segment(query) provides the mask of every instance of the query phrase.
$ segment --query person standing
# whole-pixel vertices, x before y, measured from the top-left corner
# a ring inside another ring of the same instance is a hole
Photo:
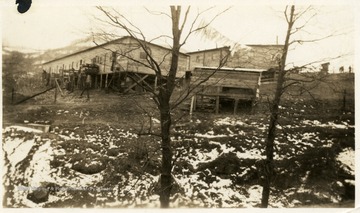
[[[89,74],[87,74],[84,87],[82,92],[80,96],[81,98],[83,94],[86,90],[87,94],[87,100],[91,99],[90,98],[89,95],[89,91],[91,87],[91,75]]]

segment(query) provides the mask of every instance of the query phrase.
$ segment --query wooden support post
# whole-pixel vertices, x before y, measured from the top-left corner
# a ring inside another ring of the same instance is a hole
[[[255,93],[255,97],[252,101],[251,106],[251,113],[253,114],[255,111],[255,106],[260,96],[260,89],[261,83],[262,73],[260,73],[258,78],[258,82],[255,89],[256,89]]]
[[[221,96],[217,95],[216,98],[216,106],[215,113],[218,114],[219,113],[220,101],[220,97]],[[217,93],[218,94],[220,93],[221,89],[221,87],[217,87]]]
[[[98,87],[98,75],[96,75],[95,78],[95,89],[99,88]]]
[[[196,94],[192,97],[194,97],[194,101],[193,110],[194,112],[196,110],[197,102],[197,95]]]
[[[57,99],[57,87],[55,87],[54,99],[54,103],[56,103]]]
[[[58,81],[57,77],[55,80],[56,85],[60,92],[63,97],[64,95],[58,82]]]
[[[154,92],[156,92],[157,88],[157,81],[158,79],[156,75],[155,77],[154,88]]]
[[[106,74],[105,83],[105,87],[107,90],[108,86],[108,74]]]
[[[103,76],[104,75],[100,74],[100,90],[102,88]]]
[[[235,99],[234,106],[234,116],[237,112],[238,104],[239,103],[239,99]]]
[[[204,92],[204,86],[202,86],[201,93],[202,93],[200,97],[200,101],[201,109],[204,109],[204,95],[202,95]]]
[[[192,96],[191,100],[190,109],[190,121],[192,118],[192,116],[194,108],[195,96]]]

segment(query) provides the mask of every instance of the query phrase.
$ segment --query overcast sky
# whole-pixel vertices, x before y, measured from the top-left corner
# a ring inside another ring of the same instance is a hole
[[[15,0],[12,0],[2,5],[2,39],[3,45],[12,46],[19,48],[39,50],[63,47],[75,40],[88,36],[91,31],[95,31],[99,28],[92,16],[101,17],[100,12],[90,5],[97,5],[96,1],[88,1],[86,6],[82,5],[83,0],[71,1],[33,0],[32,6],[26,14],[19,14],[16,9]],[[331,34],[336,34],[336,36],[314,43],[296,45],[288,60],[297,63],[305,63],[309,60],[348,54],[350,55],[333,64],[353,65],[355,37],[355,15],[357,8],[354,1],[339,1],[325,6],[315,6],[304,18],[317,14],[307,25],[303,32],[299,33],[296,38],[307,39],[315,39],[324,37]],[[256,4],[247,2],[235,1],[238,3],[230,2],[223,3],[210,11],[202,19],[209,21],[213,16],[231,5],[230,10],[223,14],[214,21],[211,26],[231,41],[242,44],[277,44],[283,44],[286,33],[286,23],[283,13],[285,8],[284,4],[271,5],[260,2]],[[170,34],[170,20],[164,16],[150,15],[138,1],[136,5],[128,1],[122,1],[121,6],[115,5],[118,10],[142,29],[148,38],[152,38],[162,34]],[[219,40],[207,40],[196,34],[188,43],[185,49],[190,51],[217,47],[230,44]],[[144,4],[149,10],[169,12],[168,6],[163,4],[154,5]],[[195,15],[199,7],[200,11],[211,6],[204,3],[200,5],[193,5],[191,17]],[[304,9],[308,5],[297,5],[296,10]],[[100,1],[102,5],[107,1]]]

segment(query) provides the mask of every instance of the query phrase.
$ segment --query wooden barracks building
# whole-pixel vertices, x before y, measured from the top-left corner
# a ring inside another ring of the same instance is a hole
[[[179,79],[191,79],[191,83],[195,84],[208,78],[208,81],[202,83],[202,90],[197,92],[202,96],[206,96],[215,97],[218,103],[220,98],[229,98],[234,100],[236,105],[239,100],[254,100],[259,94],[259,86],[261,82],[269,79],[273,79],[281,56],[283,45],[247,45],[247,47],[238,49],[235,53],[230,53],[230,47],[227,46],[223,47],[186,53],[180,53],[179,58],[178,71],[176,77]],[[81,66],[89,64],[97,67],[98,73],[93,73],[92,84],[92,88],[111,88],[122,93],[126,93],[133,90],[138,91],[149,90],[154,89],[157,83],[155,72],[146,66],[147,62],[146,58],[146,54],[135,39],[128,36],[118,39],[44,63],[43,68],[46,72],[59,79],[63,83],[73,74],[79,72]],[[164,72],[163,75],[167,75],[166,70],[169,70],[171,61],[171,49],[155,44],[148,42],[142,41],[150,51],[153,58],[157,60]],[[219,69],[218,68],[225,56],[228,56],[225,65]],[[214,70],[218,73],[213,75]]]
[[[93,73],[92,84],[92,88],[106,88],[110,87],[118,91],[126,92],[132,89],[140,89],[137,84],[141,83],[148,84],[149,86],[155,83],[155,72],[146,66],[147,63],[146,54],[134,38],[127,36],[106,43],[47,62],[43,64],[43,70],[60,79],[66,78],[69,73],[73,72],[77,73],[81,66],[88,64],[96,65],[98,68],[98,73]],[[158,61],[161,67],[164,72],[163,75],[167,75],[166,69],[169,71],[171,59],[171,49],[147,42],[143,43],[151,50],[151,54],[154,59]],[[189,55],[180,52],[177,78],[182,78],[188,69]]]

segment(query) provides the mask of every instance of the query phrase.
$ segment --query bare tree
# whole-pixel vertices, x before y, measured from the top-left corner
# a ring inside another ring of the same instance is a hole
[[[290,46],[294,44],[300,44],[320,41],[337,35],[331,34],[324,37],[306,40],[302,39],[291,39],[294,35],[303,29],[316,14],[314,14],[300,24],[301,26],[295,27],[295,23],[298,23],[300,18],[304,16],[305,13],[309,12],[312,8],[311,6],[299,12],[295,12],[295,6],[293,5],[289,7],[287,6],[284,12],[287,24],[287,31],[284,44],[281,58],[279,61],[279,66],[277,81],[273,99],[270,103],[270,116],[269,125],[266,136],[265,153],[266,157],[262,164],[263,178],[263,187],[261,203],[261,208],[267,208],[269,204],[270,191],[271,183],[275,177],[274,154],[276,133],[277,125],[279,125],[280,107],[282,96],[289,88],[296,87],[300,90],[299,95],[306,93],[315,100],[315,98],[312,94],[312,90],[318,86],[320,82],[326,82],[327,75],[323,73],[320,73],[298,74],[300,70],[313,68],[314,65],[325,61],[322,59],[304,64],[301,66],[294,66],[291,68],[287,68],[287,57],[290,50]],[[338,58],[342,56],[338,56],[332,59]],[[296,74],[296,78],[294,78],[294,73]],[[294,51],[297,47],[293,47]]]
[[[170,201],[170,195],[173,183],[172,173],[171,172],[173,165],[173,157],[171,139],[170,135],[173,122],[171,112],[188,97],[195,88],[189,88],[177,98],[171,99],[177,82],[177,74],[179,62],[180,49],[186,42],[191,35],[209,26],[212,21],[221,14],[228,10],[227,9],[217,14],[206,24],[198,25],[199,20],[205,13],[213,8],[198,12],[192,22],[190,22],[188,28],[185,27],[188,23],[190,8],[188,6],[183,14],[181,6],[170,6],[170,14],[164,13],[158,13],[158,15],[164,15],[171,20],[172,36],[161,35],[158,37],[149,41],[149,42],[162,37],[170,37],[172,41],[170,52],[159,59],[155,57],[146,41],[146,37],[142,31],[124,16],[114,9],[106,9],[102,7],[97,8],[107,17],[106,21],[99,19],[98,20],[109,24],[126,32],[126,34],[136,41],[137,45],[136,49],[141,49],[146,55],[146,62],[140,61],[128,54],[134,49],[119,53],[120,55],[153,71],[159,84],[155,90],[148,90],[152,95],[160,115],[161,132],[159,136],[161,137],[161,146],[162,160],[160,180],[160,202],[162,208],[168,208]],[[166,71],[161,64],[170,56],[170,66]],[[117,36],[104,31],[99,34],[106,38]],[[187,33],[183,35],[186,28]]]

